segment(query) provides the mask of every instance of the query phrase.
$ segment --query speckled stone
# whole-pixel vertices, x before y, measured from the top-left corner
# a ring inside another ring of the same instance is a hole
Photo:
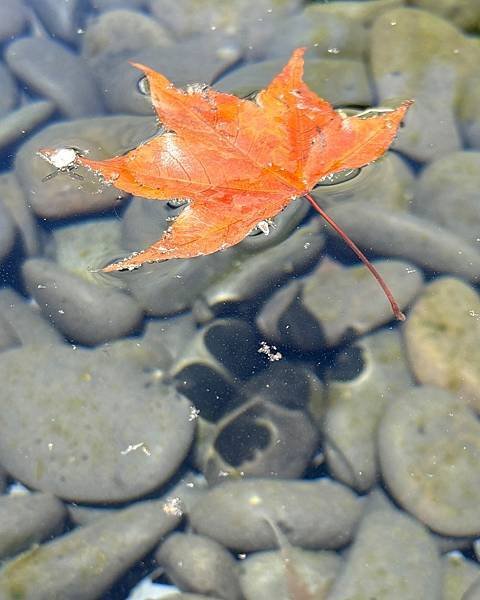
[[[332,590],[328,596],[329,600],[351,600],[355,598],[387,598],[391,600],[436,600],[441,597],[442,581],[441,564],[435,544],[426,528],[414,519],[395,509],[384,509],[368,511],[360,524],[353,544],[347,556],[345,567],[335,582]]]
[[[16,76],[34,91],[53,101],[64,115],[73,118],[99,114],[103,112],[101,97],[90,72],[83,60],[60,43],[45,37],[24,37],[15,41],[8,46],[5,56],[7,63]]]
[[[435,280],[429,284],[413,307],[405,327],[405,340],[408,357],[413,371],[418,381],[425,384],[432,384],[461,395],[465,401],[471,402],[476,409],[480,411],[480,347],[478,342],[480,338],[480,299],[475,289],[460,280],[448,277]]]
[[[478,200],[478,190],[480,186],[480,152],[470,151],[461,151],[444,156],[433,162],[422,172],[414,191],[412,206],[412,211],[422,217],[429,219],[454,232],[465,241],[469,242],[480,251],[480,204]]]
[[[480,495],[480,424],[474,413],[464,402],[445,390],[428,386],[422,386],[405,393],[387,407],[379,428],[378,447],[383,477],[395,500],[433,530],[444,535],[459,536],[478,536],[480,532],[480,513],[477,508]]]
[[[64,506],[60,501],[50,494],[35,493],[20,495],[0,496],[0,556],[2,560],[30,548],[31,544],[37,544],[61,530],[66,516],[66,511]]]
[[[102,349],[95,351],[58,345],[39,352],[37,346],[28,346],[0,354],[0,372],[2,383],[0,394],[0,462],[14,477],[32,487],[76,501],[91,502],[118,502],[140,497],[166,482],[180,465],[192,442],[194,424],[190,417],[191,404],[170,386],[155,381],[155,377],[127,361],[119,362]]]
[[[227,481],[213,488],[204,495],[193,508],[190,514],[190,522],[197,533],[205,535],[234,550],[242,552],[275,548],[277,543],[270,525],[265,520],[265,516],[280,524],[292,544],[306,548],[334,549],[345,545],[352,537],[354,528],[360,516],[361,504],[349,489],[333,481],[326,479],[303,481],[295,481],[260,479],[245,479],[236,481]]]

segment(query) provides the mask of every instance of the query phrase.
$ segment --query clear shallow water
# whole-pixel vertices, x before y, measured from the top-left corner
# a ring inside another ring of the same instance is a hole
[[[158,579],[200,592],[204,579],[220,597],[276,598],[285,593],[285,559],[294,553],[289,544],[313,554],[295,554],[295,580],[310,581],[312,598],[351,598],[354,592],[385,597],[438,597],[447,580],[452,598],[474,598],[466,591],[479,573],[474,541],[478,536],[479,458],[479,302],[478,112],[473,101],[478,93],[478,15],[468,2],[454,15],[399,7],[391,2],[329,3],[240,6],[205,5],[201,8],[152,1],[125,13],[101,13],[107,6],[65,2],[51,10],[49,2],[5,3],[4,67],[0,197],[2,209],[1,377],[0,464],[5,468],[5,489],[15,481],[63,499],[21,508],[6,497],[4,528],[13,522],[21,543],[4,549],[7,562],[36,540],[40,549],[5,564],[0,576],[0,597],[124,598],[139,578],[156,570],[154,554],[162,540],[169,542],[156,556],[167,572]],[[35,154],[41,146],[74,146],[103,159],[126,151],[155,133],[155,123],[140,75],[127,64],[133,58],[160,70],[178,85],[214,80],[216,88],[245,96],[265,86],[283,66],[293,48],[307,44],[306,82],[337,107],[395,106],[409,97],[416,100],[392,152],[352,178],[317,187],[314,197],[376,263],[408,316],[406,324],[396,324],[377,284],[299,198],[280,215],[268,235],[256,232],[236,247],[207,257],[142,267],[139,271],[106,277],[91,271],[156,241],[182,206],[125,198],[84,171],[79,179],[64,173],[42,182],[53,169]],[[98,507],[116,508],[118,520],[88,525]],[[283,547],[258,568],[259,551]],[[59,570],[55,547],[69,566]],[[191,472],[203,477],[203,483],[190,483]],[[200,534],[174,538],[171,531]],[[93,510],[64,513],[77,505]],[[26,528],[22,509],[35,523]],[[462,551],[460,557],[445,557],[453,549]],[[161,500],[143,509],[142,501]],[[364,567],[367,555],[375,573]],[[294,487],[306,480],[314,487]],[[204,547],[213,538],[220,546]]]

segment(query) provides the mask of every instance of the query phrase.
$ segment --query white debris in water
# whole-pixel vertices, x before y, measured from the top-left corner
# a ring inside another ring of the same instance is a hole
[[[47,154],[41,154],[45,159],[56,168],[61,169],[66,169],[74,164],[77,156],[77,152],[72,148],[61,148],[51,152]]]
[[[152,582],[151,577],[147,577],[138,582],[137,584],[131,591],[126,600],[155,600],[168,597],[172,597],[173,594],[180,592],[178,588],[170,585],[160,584]]]
[[[268,222],[264,220],[261,220],[257,225],[257,226],[265,235],[269,235],[269,231],[270,231]]]
[[[169,497],[163,505],[163,509],[166,514],[175,516],[180,517],[183,515],[183,505],[182,500],[178,497]]]
[[[284,356],[278,351],[276,346],[269,346],[266,341],[262,341],[258,350],[258,354],[259,353],[265,354],[270,362],[280,361]]]

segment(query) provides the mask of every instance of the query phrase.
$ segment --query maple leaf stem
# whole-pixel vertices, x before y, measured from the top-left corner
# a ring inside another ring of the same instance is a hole
[[[400,309],[398,304],[395,299],[392,292],[379,272],[358,247],[331,217],[324,211],[310,194],[305,194],[306,198],[313,207],[332,228],[343,240],[363,263],[377,281],[385,294],[391,306],[395,318],[400,321],[404,321],[406,318],[404,314]]]

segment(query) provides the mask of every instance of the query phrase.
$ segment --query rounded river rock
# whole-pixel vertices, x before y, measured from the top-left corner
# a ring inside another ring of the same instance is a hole
[[[190,447],[193,435],[193,422],[189,419],[190,403],[171,388],[154,382],[127,361],[117,361],[106,351],[75,349],[59,345],[41,353],[36,347],[25,347],[0,354],[0,462],[13,477],[30,486],[70,500],[89,502],[117,502],[139,497],[163,484],[176,470]]]

